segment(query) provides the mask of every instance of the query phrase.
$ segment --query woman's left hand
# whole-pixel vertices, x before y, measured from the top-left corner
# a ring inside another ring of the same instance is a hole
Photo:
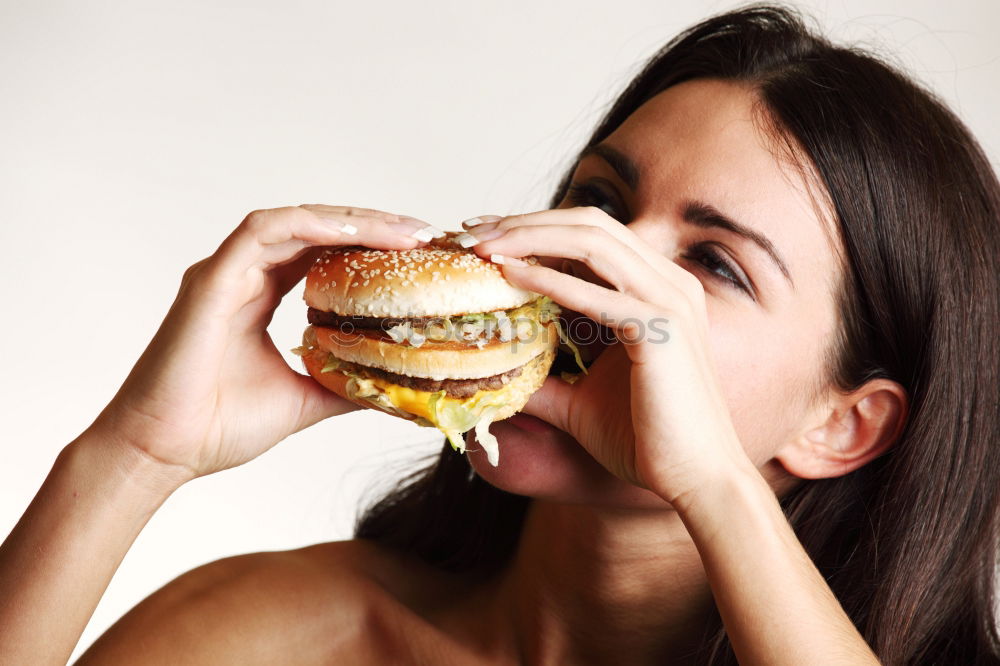
[[[551,376],[523,410],[567,431],[600,463],[623,480],[651,490],[670,503],[683,498],[720,473],[752,466],[738,439],[712,365],[707,342],[708,324],[704,291],[698,278],[648,246],[632,231],[596,207],[576,207],[511,216],[470,229],[480,241],[473,249],[485,259],[500,254],[505,276],[516,285],[541,293],[611,329],[620,341],[604,351],[590,367],[588,374],[571,384]],[[516,260],[531,256],[564,258],[582,263],[609,286],[598,285],[541,264],[531,265]]]

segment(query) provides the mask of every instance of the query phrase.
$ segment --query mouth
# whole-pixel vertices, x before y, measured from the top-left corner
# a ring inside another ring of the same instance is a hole
[[[540,434],[552,432],[561,432],[558,428],[541,419],[522,412],[518,412],[504,421],[522,430],[535,434]]]

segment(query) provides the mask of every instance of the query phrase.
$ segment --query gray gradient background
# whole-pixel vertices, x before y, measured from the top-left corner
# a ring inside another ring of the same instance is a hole
[[[0,466],[0,529],[6,534],[24,510],[61,448],[87,426],[115,391],[159,324],[188,265],[208,255],[249,210],[302,203],[357,205],[416,215],[450,229],[473,215],[542,209],[557,177],[602,110],[644,59],[681,28],[736,3],[703,1],[350,3],[301,1],[287,2],[0,2],[0,251],[2,462]],[[387,416],[365,413],[341,417],[300,433],[243,467],[194,482],[179,490],[151,520],[120,568],[81,641],[77,654],[128,608],[179,573],[221,556],[347,538],[360,501],[437,447],[441,436]],[[875,47],[940,93],[970,125],[997,164],[1000,134],[994,119],[1000,96],[1000,3],[988,1],[819,0],[801,3],[833,37]],[[279,309],[270,330],[280,349],[297,345],[305,314],[298,287]]]

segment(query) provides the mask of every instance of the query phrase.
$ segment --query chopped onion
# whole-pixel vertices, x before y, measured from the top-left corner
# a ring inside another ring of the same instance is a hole
[[[513,326],[511,321],[508,317],[498,321],[498,337],[503,342],[509,342],[513,337]]]
[[[403,322],[388,329],[387,332],[392,339],[397,343],[401,343],[408,338],[410,331],[410,322]]]
[[[426,341],[426,337],[419,332],[411,329],[408,339],[409,343],[414,347],[419,347]]]

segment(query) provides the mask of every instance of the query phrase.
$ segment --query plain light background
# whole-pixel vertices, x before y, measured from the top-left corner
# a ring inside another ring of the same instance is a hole
[[[645,59],[681,28],[737,3],[704,1],[351,3],[300,1],[287,2],[0,2],[0,306],[2,310],[0,530],[6,536],[40,485],[59,450],[87,426],[116,390],[166,312],[185,268],[209,253],[254,208],[313,203],[356,205],[415,215],[449,229],[471,216],[543,209],[556,180],[603,110]],[[439,434],[386,416],[364,413],[339,417],[291,437],[246,466],[193,482],[177,492],[151,520],[120,568],[77,648],[76,656],[128,608],[184,570],[227,555],[347,538],[360,503],[440,445]],[[1000,5],[992,1],[817,0],[800,4],[835,38],[876,48],[942,95],[970,125],[997,164],[1000,136],[994,117],[1000,102]],[[282,351],[297,346],[306,317],[298,286],[279,308],[270,332]]]

